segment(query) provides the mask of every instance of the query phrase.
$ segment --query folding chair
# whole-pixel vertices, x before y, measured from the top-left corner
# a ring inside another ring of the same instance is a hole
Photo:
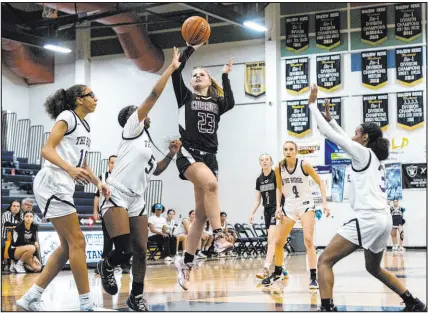
[[[155,260],[156,255],[159,253],[159,249],[156,242],[152,241],[148,241],[147,246],[148,260]]]
[[[260,254],[264,252],[264,244],[263,246],[264,237],[258,237],[254,232],[250,226],[250,225],[247,224],[245,222],[242,226],[244,227],[244,231],[245,231],[248,237],[251,241],[252,246],[254,247],[254,251],[257,256],[260,252]]]
[[[236,243],[238,243],[239,244],[237,248],[236,248],[238,255],[242,255],[246,254],[246,257],[249,257],[254,249],[254,245],[253,247],[252,242],[248,237],[248,236],[245,231],[243,226],[241,224],[237,223],[236,225],[235,223],[235,228],[237,235]]]
[[[262,245],[263,253],[266,254],[267,252],[267,248],[268,240],[267,236],[264,231],[260,226],[259,224],[253,224],[253,229],[256,236],[262,239]]]

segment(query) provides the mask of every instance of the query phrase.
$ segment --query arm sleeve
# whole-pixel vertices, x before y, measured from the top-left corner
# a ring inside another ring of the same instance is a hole
[[[351,140],[350,138],[345,135],[340,134],[333,129],[330,124],[326,121],[317,107],[315,103],[309,104],[309,106],[313,116],[316,121],[321,133],[330,140],[334,142],[353,158],[353,161],[358,168],[364,168],[367,164],[369,159],[370,153],[368,149],[360,144]]]
[[[64,111],[58,115],[55,121],[55,123],[59,121],[63,121],[67,123],[67,133],[73,130],[76,126],[76,119],[72,112],[68,110],[66,110]]]
[[[260,191],[260,183],[258,179],[256,179],[256,190]]]
[[[347,135],[344,130],[340,127],[334,118],[329,122],[329,123],[335,131],[343,136],[347,137]]]
[[[172,77],[173,86],[177,102],[179,108],[183,106],[186,100],[192,97],[192,93],[186,86],[182,77],[182,71],[188,59],[193,53],[195,50],[193,47],[189,46],[180,54],[179,60],[181,63],[180,67],[172,73],[171,77]]]
[[[222,109],[222,114],[230,110],[235,106],[235,102],[233,93],[231,87],[230,81],[227,73],[223,73],[222,76],[222,82],[224,94],[224,97],[220,97],[219,102]]]
[[[129,138],[135,137],[136,136],[141,133],[144,127],[144,120],[140,121],[139,122],[138,115],[138,110],[136,110],[129,118],[127,122],[124,127],[123,132],[124,137]]]

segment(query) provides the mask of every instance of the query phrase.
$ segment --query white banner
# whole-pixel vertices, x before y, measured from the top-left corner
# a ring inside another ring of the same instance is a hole
[[[311,165],[318,165],[324,162],[321,159],[321,149],[320,142],[312,141],[314,142],[302,142],[296,141],[297,146],[298,148],[297,153],[297,157],[304,160],[308,161]]]
[[[98,262],[101,258],[102,253],[103,249],[103,236],[102,229],[98,231],[82,231],[85,237],[86,243],[86,263],[94,263]],[[55,249],[60,245],[60,241],[58,235],[55,231],[39,231],[38,235],[40,246],[41,261],[42,265],[46,265],[48,259]]]

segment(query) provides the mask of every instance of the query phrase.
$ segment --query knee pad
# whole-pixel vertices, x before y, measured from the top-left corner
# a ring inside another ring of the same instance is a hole
[[[112,238],[115,248],[111,253],[109,256],[109,261],[113,263],[115,266],[120,265],[120,264],[129,262],[130,259],[132,255],[131,240],[130,234],[124,234],[126,235],[122,235]]]
[[[400,239],[403,240],[404,240],[404,231],[401,231],[400,234]]]

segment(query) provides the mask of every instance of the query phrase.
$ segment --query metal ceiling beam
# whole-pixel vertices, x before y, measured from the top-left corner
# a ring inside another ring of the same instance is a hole
[[[245,18],[239,13],[222,6],[211,3],[198,3],[190,2],[188,3],[180,3],[180,5],[190,8],[194,10],[216,18],[235,25],[246,28],[243,24]]]
[[[43,48],[44,44],[46,43],[47,39],[18,31],[8,25],[2,24],[2,38],[4,38],[15,41],[20,42],[26,45],[35,46],[33,47]]]

